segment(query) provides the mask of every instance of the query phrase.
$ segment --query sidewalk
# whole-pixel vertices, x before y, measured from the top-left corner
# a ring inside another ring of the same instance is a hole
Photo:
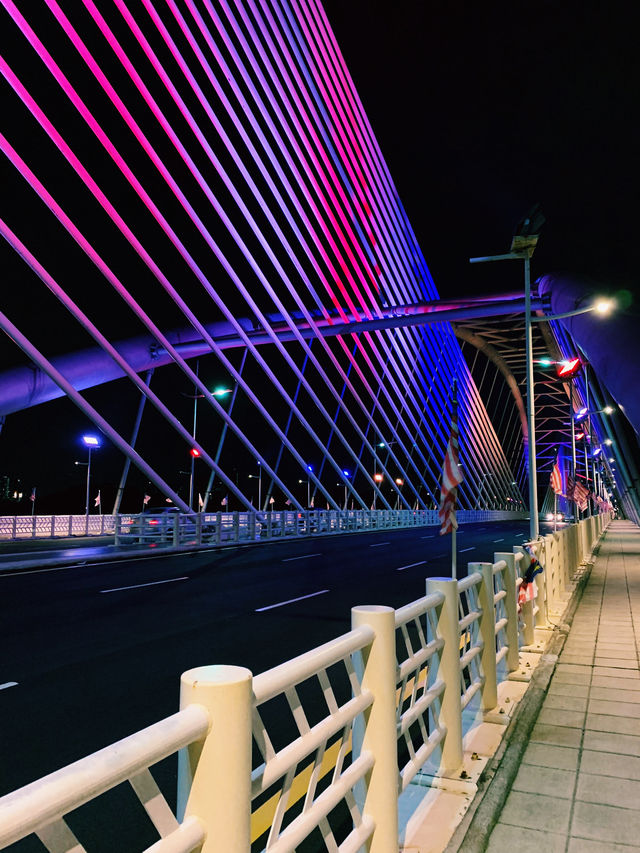
[[[487,853],[534,853],[621,853],[640,849],[640,674],[638,659],[640,644],[640,529],[628,521],[615,521],[607,529],[541,709],[531,733],[518,773],[488,840]],[[486,849],[474,845],[472,823],[459,850]]]

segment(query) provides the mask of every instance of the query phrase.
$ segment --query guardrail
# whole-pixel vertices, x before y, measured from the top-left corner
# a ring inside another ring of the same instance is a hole
[[[531,557],[521,546],[494,555],[492,562],[470,563],[466,579],[427,578],[426,596],[396,610],[383,606],[353,607],[351,632],[255,677],[243,667],[206,666],[183,673],[179,713],[0,799],[0,847],[35,833],[50,852],[82,848],[63,816],[121,782],[129,781],[161,838],[147,853],[202,851],[291,853],[306,839],[317,837],[319,850],[355,853],[366,844],[370,853],[393,853],[398,850],[398,798],[414,780],[457,778],[462,762],[465,711],[475,699],[484,713],[497,706],[499,679],[519,667],[519,645],[527,645],[527,632],[561,601],[568,577],[590,551],[609,519],[605,514],[575,525],[532,544],[546,562],[536,598],[523,604],[519,625],[517,594]],[[177,816],[173,814],[148,770],[151,765],[179,750]]]
[[[436,510],[350,510],[342,511],[322,510],[253,512],[243,511],[185,514],[168,510],[167,512],[111,515],[0,516],[0,539],[55,538],[74,536],[95,536],[114,535],[117,545],[129,542],[164,544],[171,547],[183,545],[219,545],[263,539],[268,540],[285,537],[300,537],[362,531],[435,525],[439,523]],[[529,516],[525,513],[495,510],[467,510],[458,512],[459,523],[523,519]]]

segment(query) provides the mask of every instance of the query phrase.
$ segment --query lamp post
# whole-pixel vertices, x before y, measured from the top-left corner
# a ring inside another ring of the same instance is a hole
[[[307,487],[307,509],[311,508],[310,507],[310,483],[309,479],[299,479],[298,482],[299,484],[306,483]]]
[[[262,492],[262,473],[261,462],[257,461],[258,468],[259,474],[248,474],[249,479],[258,479],[258,510],[261,511],[262,509],[262,502],[261,498]]]
[[[511,243],[510,251],[504,254],[471,258],[470,263],[480,263],[505,260],[522,260],[524,265],[525,311],[525,343],[528,440],[528,469],[530,525],[530,540],[536,540],[539,535],[539,527],[537,497],[536,447],[532,342],[532,322],[546,322],[593,311],[603,316],[610,312],[615,304],[610,300],[597,299],[590,304],[562,314],[532,317],[531,302],[530,260],[538,242],[540,229],[546,220],[537,204],[520,223]]]
[[[375,472],[373,476],[374,483],[380,484],[384,481],[384,477],[380,472]],[[375,487],[374,485],[373,496],[373,509],[376,510],[376,496],[377,498],[376,491]]]
[[[89,513],[90,488],[91,466],[91,458],[92,450],[100,447],[100,441],[98,437],[94,435],[83,435],[82,440],[88,451],[88,460],[86,464],[87,468],[86,487],[85,514],[88,519]]]
[[[347,490],[348,488],[347,483],[345,480],[344,489],[344,509],[346,512],[348,501],[348,495]],[[350,471],[344,468],[342,472],[345,477],[347,481],[351,475]]]

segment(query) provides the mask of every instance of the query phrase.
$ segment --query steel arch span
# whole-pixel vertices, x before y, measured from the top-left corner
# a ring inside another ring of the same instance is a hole
[[[198,454],[195,494],[233,508],[256,507],[255,475],[259,475],[261,508],[291,506],[434,508],[448,436],[452,380],[458,379],[460,442],[465,478],[459,490],[461,507],[521,508],[521,494],[449,324],[352,330],[331,337],[322,331],[329,324],[370,323],[401,306],[438,300],[436,289],[322,6],[315,0],[236,0],[114,0],[113,4],[44,2],[26,6],[3,0],[0,68],[10,120],[0,140],[6,189],[0,220],[5,262],[17,284],[0,313],[3,330],[41,373],[49,377],[142,473],[129,482],[139,495],[149,484],[184,508],[194,499],[193,467],[190,496],[177,483],[175,455],[186,461],[192,448]],[[98,349],[121,378],[101,394],[82,391],[105,377],[81,385],[75,373],[79,358],[59,359],[59,353]],[[128,348],[116,341],[147,339],[171,364],[153,377],[143,374]],[[166,330],[187,328],[183,341]],[[198,359],[187,344],[198,340]],[[229,348],[220,329],[235,340]]]

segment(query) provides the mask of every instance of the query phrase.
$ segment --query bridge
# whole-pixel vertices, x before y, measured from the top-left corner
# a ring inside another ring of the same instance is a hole
[[[353,529],[350,518],[377,529],[433,521],[453,412],[452,389],[455,379],[463,474],[457,497],[462,512],[528,515],[536,531],[539,513],[557,513],[549,477],[563,445],[572,477],[590,492],[585,502],[561,500],[561,511],[589,529],[589,546],[613,507],[637,524],[640,518],[634,427],[638,428],[634,386],[610,374],[592,292],[580,282],[548,275],[530,289],[528,233],[516,234],[508,258],[525,262],[525,286],[509,293],[441,299],[323,9],[317,2],[258,4],[143,2],[133,11],[121,0],[104,10],[90,0],[73,10],[48,0],[46,12],[2,0],[2,72],[9,103],[6,135],[0,135],[6,191],[0,223],[4,263],[13,286],[0,313],[4,333],[0,399],[4,453],[30,473],[32,505],[24,514],[34,534],[47,499],[70,460],[51,445],[70,431],[94,437],[86,463],[85,533],[92,515],[110,515],[120,535],[129,516],[144,526],[141,509],[171,504],[201,544],[223,544],[223,514],[236,513],[227,530],[270,536],[287,514],[296,535]],[[557,367],[577,359],[583,370],[559,377]],[[55,531],[55,515],[71,506],[49,511],[42,528]],[[624,317],[608,326],[622,337]],[[193,720],[192,736],[201,735],[202,720]],[[24,435],[35,436],[25,456]]]

